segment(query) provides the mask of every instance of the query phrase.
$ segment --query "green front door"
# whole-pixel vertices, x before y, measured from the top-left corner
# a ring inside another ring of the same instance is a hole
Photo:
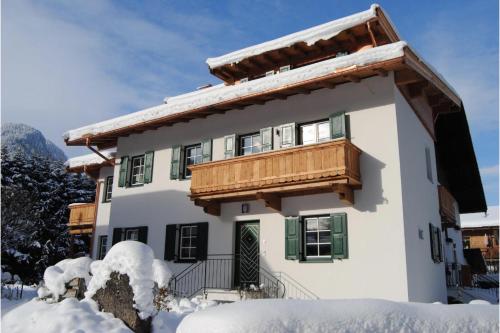
[[[235,265],[235,287],[248,287],[250,284],[259,285],[259,221],[254,221],[252,222],[238,222],[236,225],[235,252],[236,256]]]

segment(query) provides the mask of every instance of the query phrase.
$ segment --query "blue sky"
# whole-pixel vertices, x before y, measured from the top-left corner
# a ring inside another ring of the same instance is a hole
[[[81,148],[65,148],[61,136],[64,131],[161,103],[164,97],[190,91],[203,84],[219,82],[208,72],[205,59],[319,24],[369,8],[369,1],[178,1],[105,1],[101,0],[39,1],[2,1],[2,121],[24,122],[41,130],[70,156],[87,152]],[[498,108],[498,1],[437,1],[380,1],[403,37],[452,83],[464,100],[489,206],[498,204]]]

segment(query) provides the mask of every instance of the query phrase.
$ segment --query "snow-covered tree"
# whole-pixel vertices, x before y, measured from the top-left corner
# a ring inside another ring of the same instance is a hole
[[[31,156],[18,152],[11,153],[2,148],[2,168],[1,187],[2,201],[1,205],[2,213],[2,266],[6,266],[10,272],[17,274],[26,282],[38,282],[41,278],[46,267],[54,264],[69,255],[72,247],[82,246],[81,242],[72,244],[67,225],[69,214],[68,204],[76,202],[92,202],[95,191],[95,186],[93,181],[84,175],[69,174],[65,172],[63,163],[44,156],[35,155]]]

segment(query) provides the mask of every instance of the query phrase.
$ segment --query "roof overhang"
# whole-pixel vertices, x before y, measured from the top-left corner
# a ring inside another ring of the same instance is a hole
[[[387,15],[379,5],[372,5],[369,10],[355,14],[266,42],[239,50],[218,57],[206,59],[210,72],[224,81],[230,83],[237,81],[244,77],[254,78],[262,75],[267,71],[291,64],[298,67],[333,57],[339,52],[345,52],[352,53],[367,45],[379,46],[400,41],[400,37]]]

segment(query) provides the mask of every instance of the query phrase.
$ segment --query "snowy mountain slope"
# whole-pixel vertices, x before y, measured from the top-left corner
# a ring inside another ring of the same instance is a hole
[[[1,146],[11,153],[16,151],[20,151],[26,155],[31,156],[35,154],[48,157],[53,160],[61,161],[65,161],[67,158],[63,151],[52,142],[46,139],[40,131],[27,125],[19,123],[4,123],[1,127]]]

